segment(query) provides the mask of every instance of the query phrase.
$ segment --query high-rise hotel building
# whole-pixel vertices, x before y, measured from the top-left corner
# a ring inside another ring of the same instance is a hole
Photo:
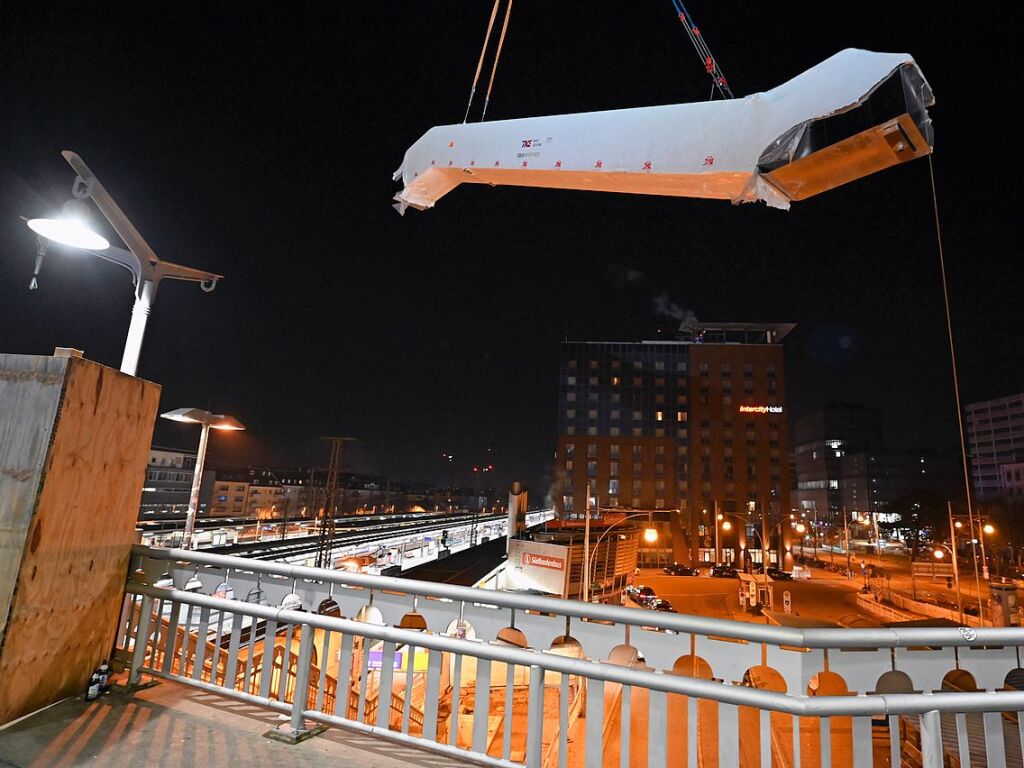
[[[750,523],[735,528],[751,533],[763,509],[768,511],[768,527],[788,539],[788,526],[774,523],[791,512],[783,348],[780,342],[794,326],[790,324],[707,323],[681,329],[674,339],[634,342],[566,342],[562,345],[554,500],[558,514],[563,520],[584,519],[589,487],[592,509],[649,512],[670,537],[672,556],[679,562],[708,561],[714,547],[714,510]]]

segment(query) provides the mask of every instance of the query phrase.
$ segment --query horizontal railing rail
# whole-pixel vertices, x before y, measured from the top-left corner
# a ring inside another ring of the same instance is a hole
[[[153,548],[137,545],[132,549],[135,557],[282,577],[297,580],[474,603],[640,627],[652,627],[682,634],[698,634],[736,640],[802,648],[831,649],[1024,646],[1024,630],[1016,627],[977,627],[797,628],[735,621],[702,616],[636,610],[632,608],[436,583],[276,563],[188,550]]]
[[[925,694],[863,694],[856,696],[810,696],[786,694],[755,688],[655,672],[603,662],[570,658],[550,651],[522,649],[479,641],[474,641],[299,611],[217,598],[186,591],[129,583],[127,591],[132,594],[276,622],[280,625],[306,626],[370,639],[528,667],[536,666],[548,671],[612,683],[807,717],[906,715],[932,711],[975,712],[1015,711],[1024,710],[1024,691],[984,692],[937,692]]]

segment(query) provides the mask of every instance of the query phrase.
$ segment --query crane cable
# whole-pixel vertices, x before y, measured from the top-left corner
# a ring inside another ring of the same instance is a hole
[[[506,13],[501,31],[486,95],[480,121],[484,121],[489,103],[496,73],[508,27],[512,4],[512,0],[508,0],[508,4],[506,9]]]
[[[476,91],[483,65],[489,45],[501,0],[495,0],[486,31],[482,48],[472,83],[468,101],[464,116],[463,123],[467,123]],[[509,24],[512,4],[512,0],[508,0],[505,14],[498,42],[480,119],[481,123],[485,118],[491,95],[496,74]]]
[[[730,99],[735,98],[728,83],[715,58],[712,54],[692,17],[687,11],[681,0],[672,0],[678,18],[686,30],[688,36],[704,66],[706,73],[712,78],[712,98],[716,89],[723,99]]]
[[[481,73],[482,67],[495,20],[500,3],[500,0],[495,0],[488,25],[480,55],[473,80],[469,97],[464,117],[463,123],[467,122],[472,103],[474,99],[477,85]]]

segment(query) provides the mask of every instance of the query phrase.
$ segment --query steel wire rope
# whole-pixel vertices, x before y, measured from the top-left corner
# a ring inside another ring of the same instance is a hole
[[[508,0],[508,4],[499,39],[493,64],[487,91],[480,120],[482,122],[484,121],[491,96],[494,81],[507,31],[512,5],[512,0]]]
[[[494,23],[501,0],[495,0],[485,35],[480,55],[476,68],[464,117],[463,123],[467,122],[472,103],[474,99],[476,90],[492,31]]]
[[[957,416],[967,506],[969,517],[973,520],[971,488],[962,411],[957,362],[951,316],[950,302],[938,203],[932,153],[928,154],[930,180],[941,275],[947,330],[951,360],[952,375]],[[981,608],[981,596],[979,587],[979,613],[984,627],[984,614]],[[955,551],[952,557],[957,557]]]

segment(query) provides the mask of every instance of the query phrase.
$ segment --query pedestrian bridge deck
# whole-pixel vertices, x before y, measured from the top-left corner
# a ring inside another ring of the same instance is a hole
[[[63,768],[109,766],[120,768],[216,768],[235,765],[256,768],[354,766],[361,768],[444,768],[469,765],[448,757],[340,729],[332,729],[295,745],[282,744],[261,736],[282,723],[277,712],[197,690],[167,680],[130,695],[118,690],[91,703],[80,697],[68,699],[0,729],[0,768]]]

